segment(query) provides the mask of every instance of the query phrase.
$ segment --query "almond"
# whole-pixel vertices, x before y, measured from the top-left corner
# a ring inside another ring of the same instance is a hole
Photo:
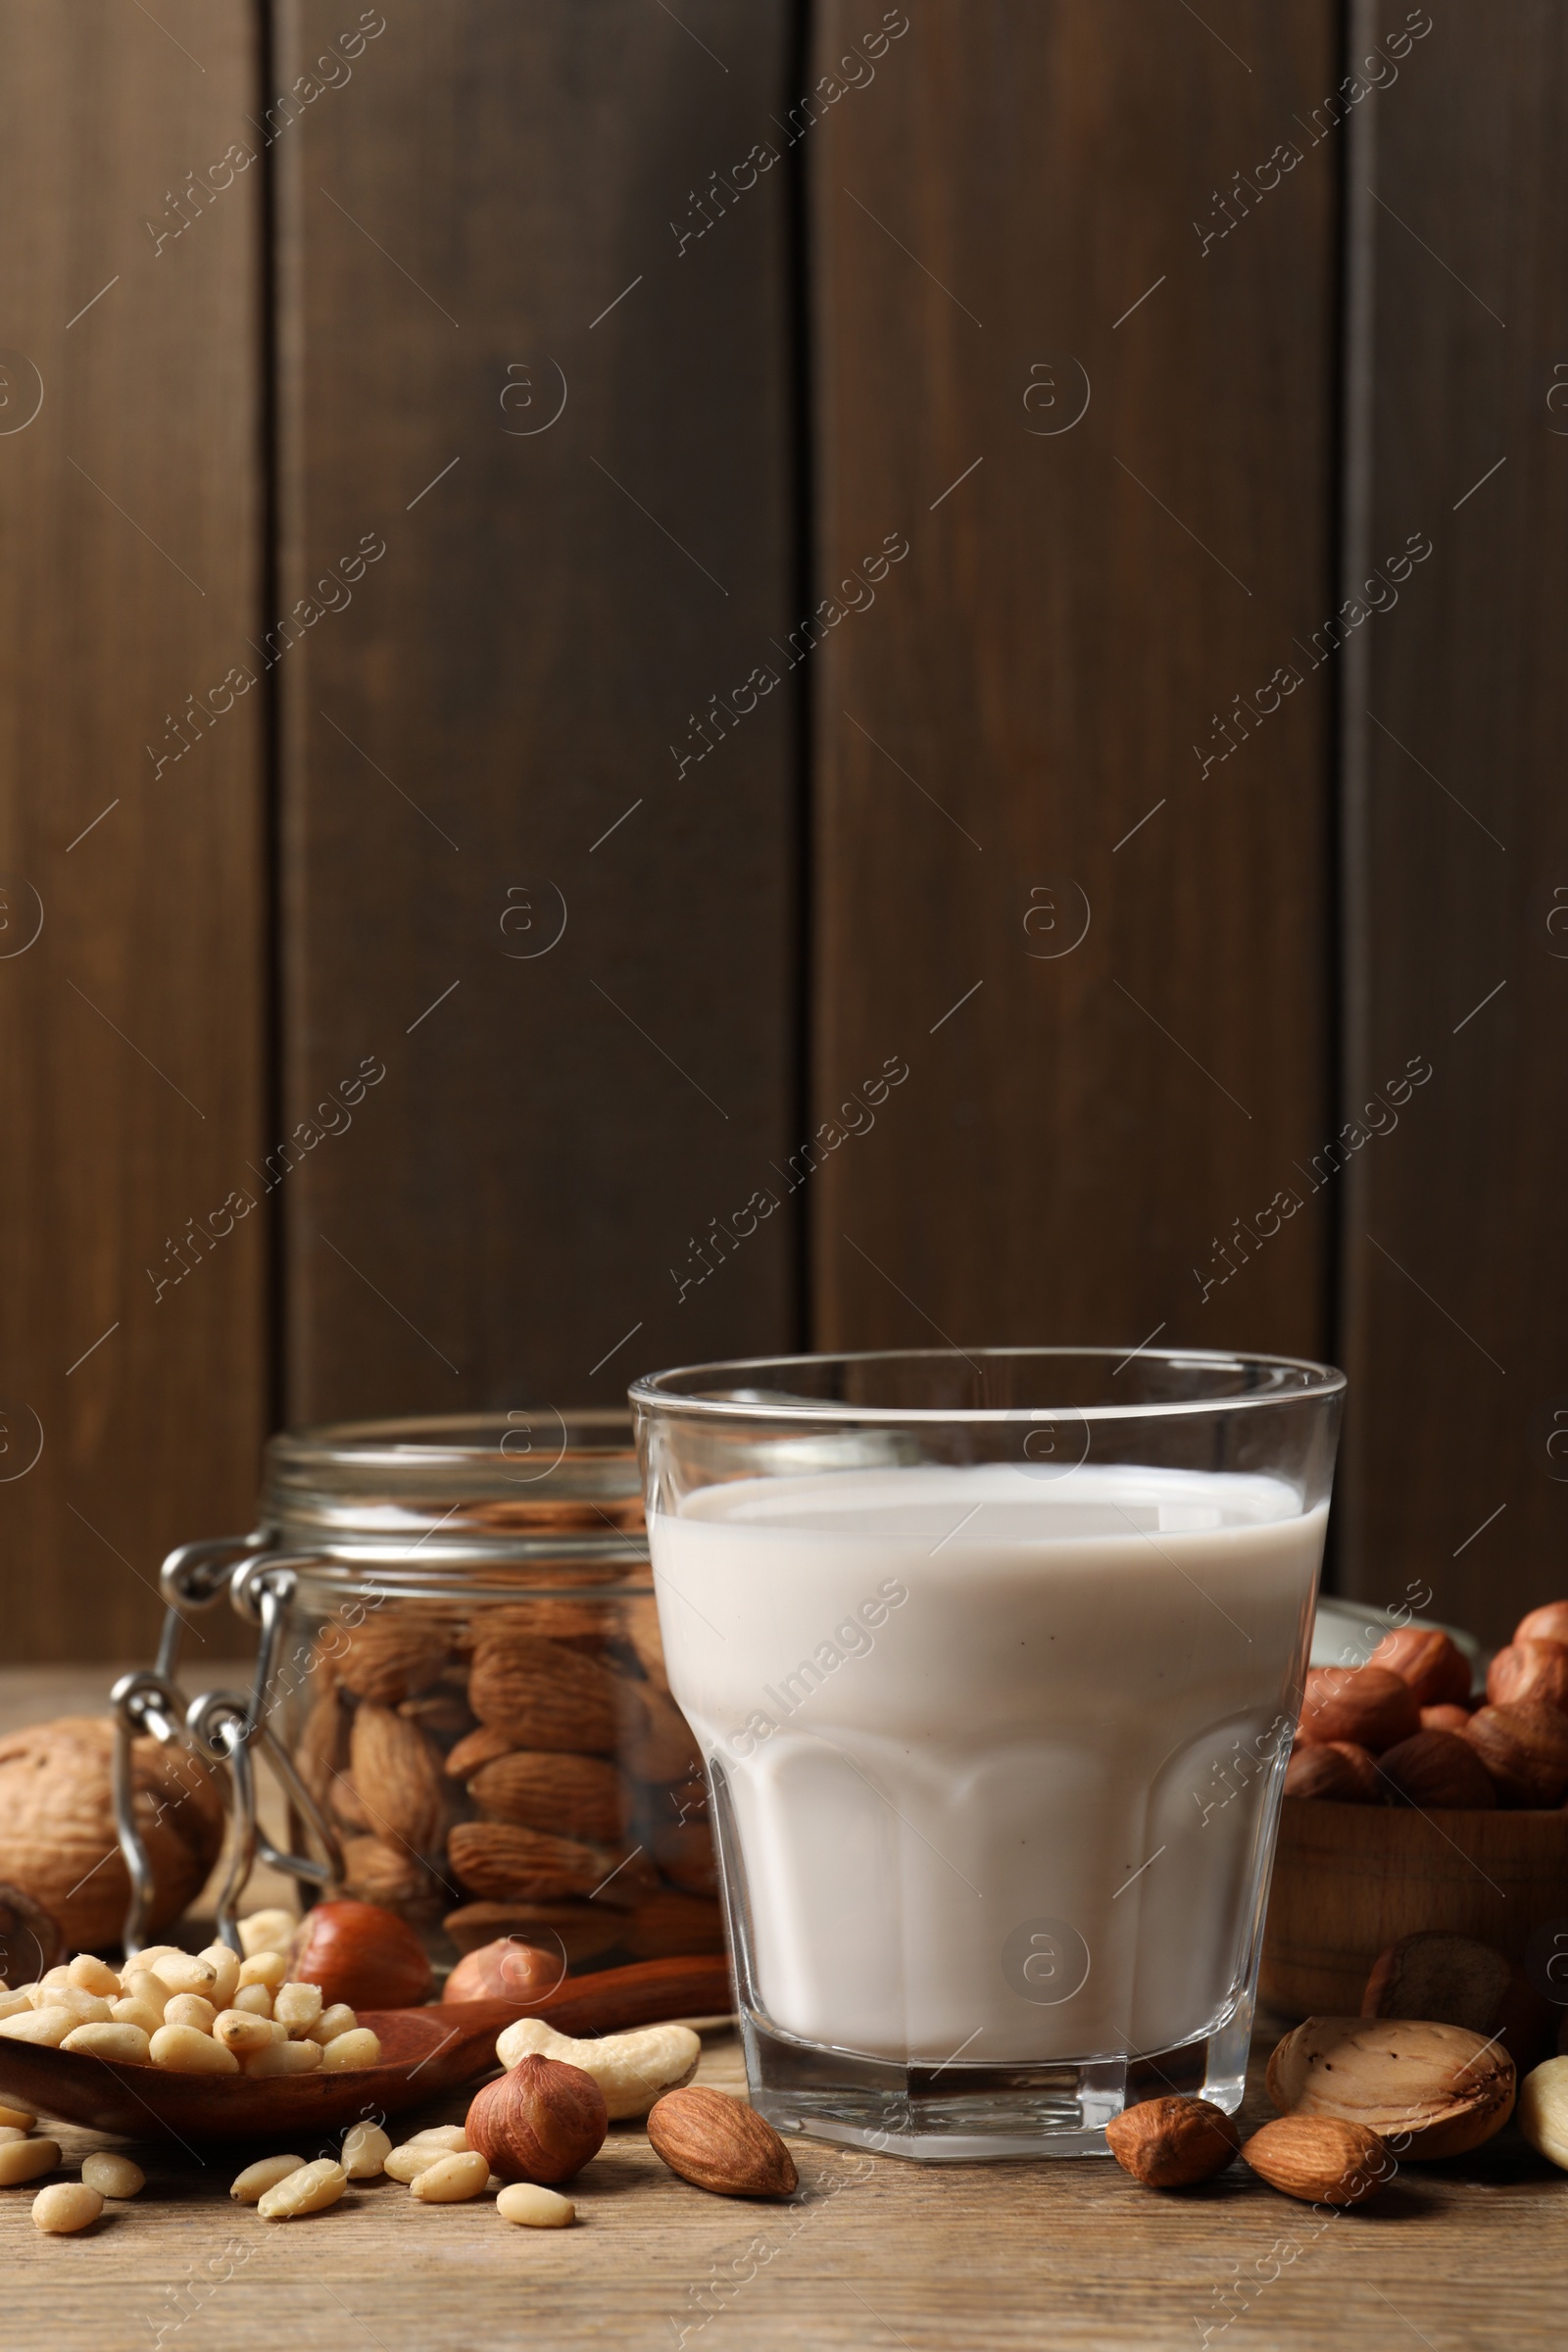
[[[1420,1808],[1495,1809],[1497,1795],[1481,1758],[1465,1737],[1449,1730],[1424,1730],[1385,1751],[1377,1766],[1394,1801]]]
[[[1121,2168],[1147,2185],[1159,2188],[1191,2185],[1213,2177],[1233,2160],[1240,2147],[1240,2131],[1235,2119],[1201,2098],[1174,2095],[1157,2097],[1128,2108],[1105,2124],[1106,2144]]]
[[[1505,1805],[1526,1808],[1552,1808],[1560,1803],[1568,1785],[1568,1715],[1543,1700],[1525,1700],[1482,1707],[1470,1720],[1464,1735],[1479,1755]]]
[[[469,1793],[487,1818],[611,1844],[623,1838],[630,1815],[629,1791],[614,1765],[598,1757],[555,1751],[514,1750],[483,1765],[469,1782]]]
[[[553,1641],[503,1639],[481,1641],[475,1652],[469,1682],[469,1704],[483,1724],[508,1731],[514,1746],[574,1752],[613,1752],[621,1717],[618,1694],[626,1685],[597,1660]]]
[[[1568,1643],[1556,1639],[1526,1638],[1499,1650],[1491,1663],[1487,1679],[1487,1697],[1494,1705],[1528,1700],[1544,1701],[1560,1709],[1568,1708]]]
[[[328,1804],[333,1781],[347,1761],[347,1719],[334,1686],[320,1690],[302,1726],[294,1750],[294,1761],[307,1788],[319,1805]]]
[[[713,1897],[718,1886],[717,1859],[711,1832],[704,1820],[676,1825],[656,1834],[653,1839],[654,1855],[662,1874],[681,1891],[696,1897]]]
[[[391,1706],[425,1690],[438,1679],[446,1664],[451,1644],[439,1620],[432,1620],[405,1605],[372,1616],[347,1637],[349,1646],[337,1661],[338,1680],[352,1694],[374,1703]]]
[[[621,1756],[626,1768],[640,1780],[651,1783],[667,1784],[683,1781],[702,1768],[696,1738],[672,1699],[656,1686],[622,1681],[619,1688],[622,1710]]]
[[[504,1605],[484,1612],[474,1623],[475,1642],[483,1644],[497,1640],[547,1639],[592,1650],[603,1649],[615,1629],[612,1609],[604,1600],[547,1597]]]
[[[508,1732],[481,1725],[459,1740],[446,1757],[444,1769],[448,1777],[466,1779],[485,1765],[513,1751],[513,1742]]]
[[[448,1847],[450,1866],[459,1883],[473,1895],[495,1899],[518,1898],[536,1900],[566,1896],[588,1896],[603,1887],[603,1899],[616,1907],[628,1906],[636,1899],[638,1875],[634,1864],[616,1871],[616,1857],[605,1848],[514,1824],[486,1821],[457,1824],[450,1833]],[[604,1884],[612,1872],[616,1874],[612,1885]]]
[[[345,1868],[344,1884],[348,1893],[358,1901],[393,1909],[428,1908],[439,1900],[440,1885],[416,1854],[406,1847],[369,1836],[345,1838],[342,1848]]]
[[[795,2164],[779,2133],[748,2104],[713,2089],[695,2085],[669,2092],[657,2101],[647,2117],[648,2138],[666,2167],[694,2185],[723,2196],[787,2197],[799,2184]]]
[[[632,1597],[621,1604],[621,1630],[649,1681],[659,1689],[667,1690],[668,1685],[656,1600],[652,1595]]]
[[[1330,2116],[1288,2116],[1261,2127],[1241,2147],[1242,2158],[1258,2176],[1281,2192],[1305,2201],[1344,2208],[1362,2202],[1393,2179],[1397,2168],[1390,2149],[1374,2132],[1362,2125]]]
[[[1285,1779],[1286,1795],[1339,1802],[1373,1804],[1385,1801],[1376,1761],[1366,1749],[1350,1741],[1320,1742],[1299,1740],[1292,1751]]]
[[[637,1904],[624,1931],[625,1947],[639,1960],[721,1952],[725,1948],[723,1924],[718,1904],[682,1893],[662,1890]]]
[[[602,1903],[579,1901],[540,1902],[480,1900],[447,1913],[442,1926],[461,1952],[469,1952],[502,1937],[514,1937],[561,1955],[568,1967],[577,1967],[601,1956],[621,1941],[625,1917]]]
[[[1379,1643],[1366,1663],[1398,1675],[1414,1690],[1419,1706],[1462,1701],[1469,1695],[1472,1679],[1471,1664],[1448,1635],[1437,1629],[1412,1625],[1390,1632]]]
[[[1276,2107],[1291,2115],[1326,2116],[1363,2125],[1414,2161],[1427,2161],[1466,2152],[1492,2137],[1507,2122],[1515,2098],[1515,2069],[1508,2055],[1478,2034],[1454,2026],[1425,2021],[1309,2018],[1277,2045],[1268,2065],[1267,2089]]]
[[[355,1787],[377,1835],[421,1854],[437,1848],[446,1806],[441,1756],[417,1724],[379,1704],[363,1702],[355,1713],[351,1740],[351,1766]]]
[[[345,1770],[334,1773],[328,1788],[328,1807],[335,1822],[341,1829],[368,1836],[373,1832],[375,1825],[368,1808],[361,1798],[351,1774]]]
[[[1419,1703],[1407,1682],[1384,1668],[1369,1665],[1358,1668],[1325,1667],[1307,1671],[1299,1736],[1314,1742],[1352,1741],[1376,1754],[1419,1730]]]

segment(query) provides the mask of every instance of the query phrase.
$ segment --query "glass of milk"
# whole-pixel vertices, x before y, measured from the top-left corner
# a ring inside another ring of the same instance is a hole
[[[739,1362],[659,1373],[631,1388],[668,1680],[707,1762],[754,2104],[777,2126],[929,2161],[1099,2152],[1104,2123],[1126,2105],[1175,2088],[1235,2110],[1242,2096],[1278,1808],[1308,1647],[1345,1380],[1338,1370],[1291,1359],[1145,1349],[946,1349]]]

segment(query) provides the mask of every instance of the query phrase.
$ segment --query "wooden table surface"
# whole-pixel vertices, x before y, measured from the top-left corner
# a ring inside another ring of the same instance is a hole
[[[1562,2343],[1568,2257],[1568,2178],[1533,2156],[1512,2129],[1468,2160],[1410,2168],[1367,2210],[1327,2218],[1263,2186],[1241,2167],[1198,2191],[1151,2194],[1105,2160],[928,2168],[796,2139],[801,2191],[784,2206],[724,2200],[695,2191],[662,2169],[637,2125],[620,2125],[573,2188],[580,2226],[560,2233],[507,2227],[488,2201],[426,2209],[389,2180],[358,2184],[327,2214],[288,2225],[267,2224],[225,2194],[237,2162],[144,2156],[149,2186],[79,2238],[46,2239],[30,2224],[31,2187],[0,2191],[0,2343],[14,2352],[475,2352],[493,2347],[720,2352],[1009,2352],[1016,2346],[1152,2352],[1223,2344],[1228,2352],[1496,2351]],[[739,2091],[744,2081],[733,2034],[709,2034],[699,2078]],[[461,2094],[399,2122],[394,2136],[464,2115]],[[22,1678],[0,1677],[0,1723],[18,1719]],[[73,2161],[100,2143],[65,2129],[61,2143]],[[1269,2111],[1255,2079],[1245,2114],[1261,2122]]]

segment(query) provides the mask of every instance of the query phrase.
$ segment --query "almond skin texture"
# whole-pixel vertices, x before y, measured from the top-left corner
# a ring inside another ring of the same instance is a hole
[[[1268,2066],[1267,2091],[1275,2106],[1289,2116],[1333,2117],[1364,2126],[1411,2161],[1429,2161],[1464,2153],[1490,2139],[1509,2120],[1517,2082],[1511,2057],[1480,2034],[1454,2026],[1425,2021],[1309,2018],[1277,2045]]]
[[[1398,1675],[1414,1690],[1419,1706],[1465,1700],[1471,1691],[1471,1664],[1449,1636],[1436,1629],[1410,1626],[1388,1633],[1366,1662]]]
[[[771,2126],[751,2107],[716,2090],[695,2085],[664,2094],[651,2109],[646,2123],[650,2142],[666,2167],[694,2185],[720,2195],[781,2198],[791,2195],[799,2184],[796,2167],[785,2143]]]
[[[1346,2208],[1362,2202],[1393,2179],[1397,2167],[1390,2150],[1375,2132],[1361,2125],[1332,2117],[1290,2115],[1264,2126],[1241,2146],[1242,2159],[1263,2180],[1283,2193],[1309,2202]]]
[[[612,1752],[617,1744],[620,1680],[596,1659],[556,1642],[513,1637],[484,1640],[475,1652],[469,1678],[468,1702],[483,1725],[509,1733],[515,1747],[574,1752]]]
[[[481,2089],[468,2108],[466,2130],[469,2147],[485,2156],[491,2171],[504,2180],[554,2183],[572,2177],[599,2152],[608,2132],[608,2110],[599,2084],[578,2067],[538,2055],[529,2055],[496,2082]]]
[[[590,1895],[614,1868],[614,1857],[606,1858],[606,1850],[542,1831],[500,1822],[473,1822],[456,1824],[450,1835],[448,1850],[451,1871],[466,1890],[480,1898],[540,1900]],[[634,1870],[622,1872],[606,1898],[629,1903],[635,1895]]]
[[[1463,1733],[1468,1726],[1471,1710],[1465,1705],[1446,1703],[1432,1706],[1423,1706],[1421,1710],[1421,1725],[1423,1730],[1443,1730]]]
[[[324,2008],[343,2002],[358,2011],[413,2006],[428,1998],[433,1979],[431,1964],[416,1932],[395,1913],[363,1902],[343,1900],[318,1904],[306,1915],[289,1974],[293,1980],[320,1986]]]
[[[442,1898],[442,1886],[409,1846],[369,1835],[345,1838],[342,1842],[347,1893],[357,1900],[375,1907],[426,1911],[438,1906]]]
[[[479,1900],[448,1913],[443,1922],[446,1932],[461,1952],[470,1952],[496,1940],[509,1938],[557,1953],[568,1967],[577,1967],[603,1954],[620,1941],[624,1929],[624,1916],[604,1904],[581,1901],[532,1902],[519,1899]]]
[[[1375,1759],[1367,1750],[1349,1741],[1315,1742],[1298,1740],[1290,1757],[1285,1780],[1286,1795],[1348,1803],[1376,1804],[1386,1801]]]
[[[1534,1639],[1546,1639],[1568,1643],[1568,1600],[1557,1600],[1541,1605],[1527,1613],[1515,1629],[1513,1640],[1515,1643]]]
[[[349,1648],[336,1663],[337,1681],[356,1697],[389,1707],[422,1691],[438,1679],[446,1663],[449,1645],[439,1627],[423,1622],[407,1607],[370,1617],[349,1636]]]
[[[441,1756],[416,1724],[382,1705],[366,1702],[355,1713],[351,1739],[351,1772],[373,1832],[392,1844],[426,1854],[438,1845],[446,1799]]]
[[[1499,1650],[1490,1665],[1487,1680],[1487,1697],[1494,1705],[1529,1700],[1541,1701],[1568,1710],[1568,1643],[1558,1640],[1525,1639]]]
[[[1556,1807],[1568,1788],[1568,1716],[1544,1701],[1530,1700],[1484,1706],[1472,1717],[1464,1735],[1479,1755],[1505,1805],[1526,1809]]]
[[[481,1765],[469,1782],[469,1793],[485,1817],[586,1840],[614,1844],[624,1836],[631,1813],[629,1790],[613,1765],[599,1757],[562,1752],[514,1750]]]
[[[1419,1731],[1419,1702],[1407,1682],[1384,1668],[1368,1665],[1360,1668],[1325,1667],[1307,1671],[1299,1736],[1314,1742],[1352,1741],[1376,1754]]]
[[[1478,1753],[1465,1738],[1453,1731],[1424,1730],[1385,1752],[1378,1763],[1392,1801],[1419,1808],[1495,1809],[1496,1792]]]
[[[1205,2100],[1179,2096],[1162,2096],[1128,2108],[1105,2125],[1107,2147],[1121,2168],[1148,2186],[1161,2188],[1187,2186],[1211,2178],[1232,2162],[1242,2143],[1236,2120]]]

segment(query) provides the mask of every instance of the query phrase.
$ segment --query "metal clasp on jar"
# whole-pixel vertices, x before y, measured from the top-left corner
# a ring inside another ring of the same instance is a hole
[[[118,1839],[129,1876],[131,1893],[122,1935],[127,1958],[143,1946],[154,1885],[148,1854],[134,1813],[133,1746],[137,1737],[151,1736],[166,1745],[182,1746],[216,1769],[227,1787],[227,1862],[217,1903],[218,1933],[237,1952],[236,1905],[258,1858],[306,1885],[320,1887],[341,1882],[343,1860],[336,1834],[267,1723],[270,1693],[299,1562],[270,1550],[266,1533],[188,1544],[168,1554],[159,1576],[167,1610],[156,1665],[122,1677],[110,1694],[116,1722],[113,1791]],[[214,1689],[188,1701],[176,1679],[186,1615],[211,1607],[224,1595],[260,1628],[256,1668],[250,1694]],[[258,1826],[253,1752],[259,1746],[324,1858],[279,1850]]]

